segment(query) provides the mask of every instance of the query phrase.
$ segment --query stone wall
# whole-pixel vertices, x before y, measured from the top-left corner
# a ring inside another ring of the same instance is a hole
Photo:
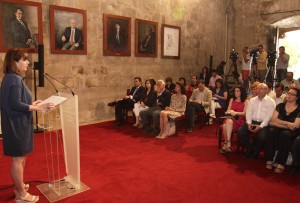
[[[186,77],[188,81],[191,74],[199,74],[201,67],[209,65],[210,54],[213,56],[213,66],[216,66],[220,61],[224,59],[224,52],[223,48],[224,40],[224,17],[225,13],[224,4],[217,0],[150,0],[146,1],[142,0],[74,0],[70,1],[54,0],[35,0],[43,4],[43,28],[45,52],[45,72],[59,79],[71,87],[79,97],[80,121],[81,124],[94,121],[113,118],[114,114],[114,109],[107,106],[108,102],[125,95],[126,89],[133,85],[133,76],[141,76],[143,80],[151,78],[160,79],[170,76],[175,80],[182,76]],[[55,5],[83,9],[87,11],[87,55],[79,55],[51,54],[50,51],[49,5]],[[103,56],[103,13],[131,17],[131,56],[125,57]],[[158,46],[158,58],[134,57],[134,20],[137,18],[158,22],[159,33]],[[180,60],[170,59],[161,59],[161,45],[160,32],[162,23],[179,26],[181,27],[181,56]],[[45,81],[45,87],[38,87],[37,97],[41,99],[46,98],[55,92],[49,82]],[[33,88],[33,71],[29,70],[26,75],[27,77],[27,84]],[[30,54],[31,61],[37,61],[37,54]],[[0,64],[3,64],[4,53],[0,53]],[[63,89],[58,83],[59,89]]]

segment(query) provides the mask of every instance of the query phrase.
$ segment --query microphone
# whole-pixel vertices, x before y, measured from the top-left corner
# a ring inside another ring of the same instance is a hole
[[[61,84],[69,89],[73,96],[75,95],[71,88],[65,84],[55,78],[50,75],[46,73],[44,73],[44,76],[49,80],[47,77],[47,76]],[[53,83],[52,85],[54,86]]]
[[[58,96],[59,93],[56,87],[47,76],[46,73],[43,73],[43,75],[49,82],[54,88]]]

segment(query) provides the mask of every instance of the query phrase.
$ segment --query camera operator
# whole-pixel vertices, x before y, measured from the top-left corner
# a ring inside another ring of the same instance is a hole
[[[243,49],[242,67],[242,76],[243,82],[247,90],[249,87],[249,79],[251,68],[251,66],[253,58],[250,54],[249,48],[246,45]]]
[[[264,49],[262,44],[258,45],[259,56],[257,58],[257,66],[259,77],[259,82],[264,82],[264,79],[267,72],[266,66],[267,62],[266,64],[267,58],[267,53]]]
[[[289,56],[286,52],[285,54],[285,48],[284,46],[280,46],[279,49],[279,56],[277,60],[276,68],[277,72],[277,80],[279,84],[283,79],[285,79],[286,78],[287,70],[290,56],[289,58]]]

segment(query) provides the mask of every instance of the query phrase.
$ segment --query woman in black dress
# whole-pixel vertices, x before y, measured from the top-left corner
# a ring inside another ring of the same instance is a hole
[[[140,111],[148,109],[148,108],[153,106],[154,101],[153,100],[155,91],[154,90],[155,85],[156,83],[154,79],[150,79],[145,81],[145,90],[142,95],[141,100],[135,103],[134,106],[133,112],[134,112],[136,118],[136,122],[133,126],[140,128],[144,127],[143,126],[141,123],[141,119],[139,115]]]
[[[287,160],[289,151],[291,147],[293,140],[299,135],[300,131],[300,108],[299,104],[300,100],[300,90],[296,88],[292,88],[287,92],[286,102],[277,105],[272,117],[271,121],[269,122],[270,128],[268,131],[267,138],[266,146],[265,155],[267,161],[266,166],[267,169],[272,169],[275,164],[275,173],[282,173],[285,168],[285,164]],[[278,152],[273,164],[273,159],[276,149]]]
[[[3,140],[3,147],[4,155],[12,157],[12,161],[10,174],[16,188],[14,191],[16,196],[16,200],[23,202],[37,202],[40,197],[28,194],[29,184],[24,184],[23,177],[25,163],[27,154],[33,151],[33,124],[32,111],[44,111],[49,110],[52,104],[48,103],[41,105],[36,105],[42,101],[40,100],[32,102],[32,98],[31,93],[24,83],[23,80],[23,76],[28,67],[29,63],[27,59],[27,54],[21,49],[11,49],[7,51],[4,61],[3,70],[4,75],[1,86],[1,121]]]

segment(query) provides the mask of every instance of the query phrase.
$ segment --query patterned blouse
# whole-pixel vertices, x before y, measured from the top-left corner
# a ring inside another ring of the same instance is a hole
[[[177,117],[184,115],[186,109],[186,105],[187,99],[186,95],[181,95],[173,94],[171,97],[170,108],[174,109],[174,111],[166,111],[171,119],[175,119]]]

